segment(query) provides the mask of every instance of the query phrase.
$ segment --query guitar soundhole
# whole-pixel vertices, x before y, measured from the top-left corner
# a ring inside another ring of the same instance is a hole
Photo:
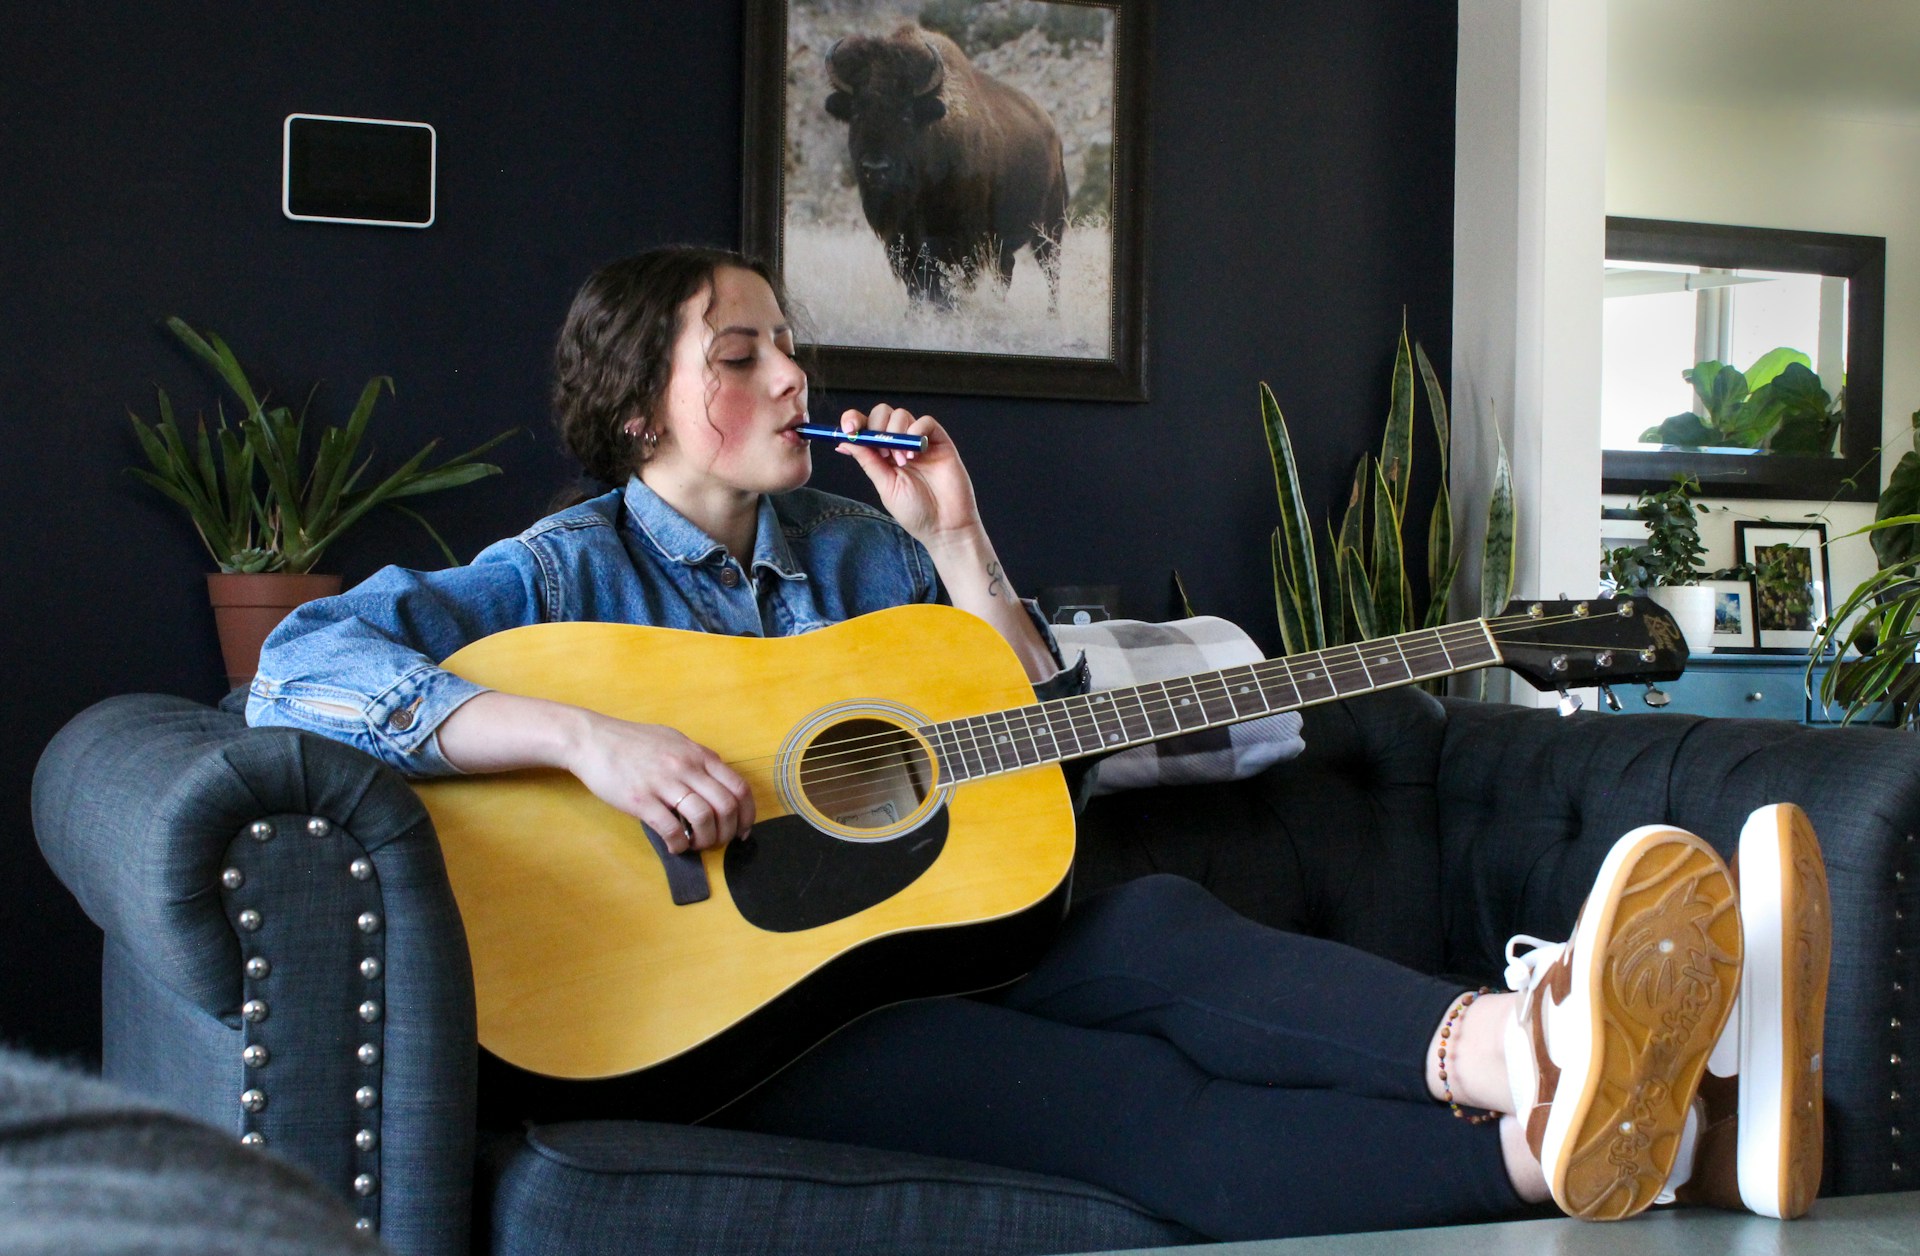
[[[808,811],[848,837],[892,835],[919,817],[933,789],[934,772],[925,744],[905,728],[880,718],[857,717],[831,724],[814,737],[801,754],[797,774],[800,793]]]

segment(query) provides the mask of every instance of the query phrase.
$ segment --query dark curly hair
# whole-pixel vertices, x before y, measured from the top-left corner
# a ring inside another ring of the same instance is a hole
[[[624,428],[637,415],[645,433],[669,382],[673,344],[680,331],[680,306],[711,283],[717,270],[734,266],[760,275],[769,285],[784,312],[788,299],[768,265],[730,250],[698,246],[676,245],[656,248],[600,266],[584,283],[573,300],[555,346],[552,409],[563,442],[588,476],[610,485],[621,485],[644,459],[642,443]]]

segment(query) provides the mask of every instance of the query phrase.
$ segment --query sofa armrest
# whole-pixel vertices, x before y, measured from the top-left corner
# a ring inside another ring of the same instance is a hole
[[[49,863],[106,935],[105,1011],[107,1076],[298,1163],[347,1199],[393,1248],[408,1252],[465,1252],[473,1161],[476,1043],[471,969],[464,934],[432,826],[417,798],[398,775],[351,747],[288,729],[248,729],[240,719],[178,698],[138,694],[102,702],[77,716],[48,746],[35,772],[33,799],[35,830]]]
[[[1747,815],[1770,802],[1794,802],[1807,811],[1822,842],[1832,896],[1834,938],[1824,1060],[1828,1142],[1826,1191],[1845,1194],[1912,1189],[1920,1178],[1920,1161],[1905,1146],[1920,1133],[1920,1083],[1908,1076],[1920,1063],[1914,1016],[1916,957],[1920,957],[1920,739],[1910,733],[1870,728],[1807,728],[1784,721],[1717,719],[1665,714],[1560,718],[1550,712],[1455,701],[1448,704],[1449,724],[1439,783],[1449,961],[1462,971],[1497,975],[1499,948],[1510,933],[1564,936],[1612,840],[1639,824],[1666,822],[1690,829],[1730,856]]]

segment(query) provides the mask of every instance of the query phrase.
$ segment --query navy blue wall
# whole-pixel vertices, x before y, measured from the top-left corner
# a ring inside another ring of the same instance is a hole
[[[338,422],[367,376],[388,372],[399,384],[375,426],[389,455],[441,435],[456,449],[515,423],[528,431],[498,455],[507,475],[423,504],[463,556],[532,520],[569,473],[544,424],[545,356],[572,289],[598,261],[670,239],[738,243],[742,18],[736,1],[579,0],[562,5],[260,1],[111,7],[111,19],[66,6],[8,5],[0,23],[0,393],[0,585],[5,591],[0,751],[0,1038],[82,1056],[97,1049],[97,935],[42,864],[31,835],[27,791],[38,749],[78,709],[115,692],[168,691],[212,701],[224,687],[201,576],[208,564],[183,516],[121,470],[138,457],[124,412],[152,413],[155,382],[191,411],[213,402],[211,382],[158,325],[170,313],[226,335],[259,380],[292,397],[321,379],[315,413]],[[1449,361],[1455,6],[1430,0],[1160,0],[1152,24],[1148,404],[1132,405],[910,397],[957,432],[1002,554],[1020,586],[1117,582],[1127,615],[1166,617],[1174,567],[1200,610],[1230,616],[1276,646],[1266,539],[1277,515],[1256,405],[1256,381],[1271,381],[1293,426],[1305,475],[1325,512],[1379,429],[1402,306],[1437,364]],[[293,111],[426,120],[440,132],[440,222],[424,232],[292,223],[278,211],[280,120]],[[436,552],[406,522],[374,522],[324,564],[354,581],[386,561],[431,566]],[[861,491],[838,467],[822,486]]]

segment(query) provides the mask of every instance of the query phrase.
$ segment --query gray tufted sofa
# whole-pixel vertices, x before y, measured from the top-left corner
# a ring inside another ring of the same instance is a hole
[[[311,1170],[399,1252],[1051,1252],[1151,1246],[1203,1239],[1095,1186],[981,1166],[823,1143],[616,1119],[546,1124],[515,1121],[510,1092],[495,1089],[479,1067],[465,940],[430,822],[405,781],[352,749],[285,729],[246,730],[238,717],[172,697],[113,698],[79,714],[45,751],[33,788],[35,825],[47,859],[105,933],[106,1075]],[[1083,819],[1078,892],[1153,871],[1194,876],[1248,916],[1357,945],[1471,983],[1498,979],[1502,943],[1513,931],[1563,937],[1611,840],[1638,823],[1676,821],[1729,850],[1746,813],[1767,801],[1796,800],[1814,816],[1829,862],[1837,934],[1828,1026],[1828,1193],[1913,1188],[1920,1164],[1903,1146],[1920,1094],[1907,1078],[1915,969],[1915,833],[1920,831],[1920,741],[1905,733],[1661,715],[1572,717],[1398,691],[1309,711],[1306,755],[1240,785],[1152,789],[1097,799]]]

